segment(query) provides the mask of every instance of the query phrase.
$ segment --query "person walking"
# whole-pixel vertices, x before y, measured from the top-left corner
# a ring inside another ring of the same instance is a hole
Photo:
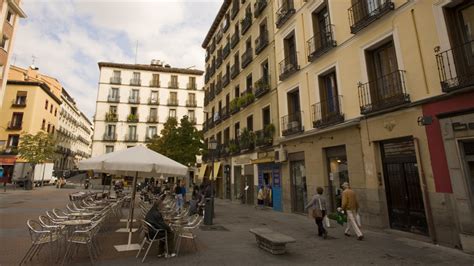
[[[322,187],[317,187],[316,192],[317,192],[307,204],[305,207],[305,211],[306,210],[311,207],[313,208],[313,217],[318,228],[318,236],[323,237],[325,240],[327,237],[327,231],[324,227],[323,222],[324,216],[325,218],[327,208],[326,207],[326,198],[322,195],[324,190]]]
[[[258,207],[263,208],[264,200],[264,194],[263,185],[261,185],[258,191],[257,195],[257,199]]]
[[[183,197],[181,191],[181,187],[179,183],[175,185],[174,194],[175,192],[176,204],[177,202],[176,207],[178,212],[181,211],[181,210],[183,206]]]
[[[355,192],[351,188],[348,182],[344,182],[342,185],[343,190],[342,195],[342,204],[341,208],[346,212],[347,216],[347,226],[345,230],[345,235],[350,236],[351,228],[356,234],[358,240],[363,240],[364,236],[360,229],[356,219],[357,214],[359,207]]]

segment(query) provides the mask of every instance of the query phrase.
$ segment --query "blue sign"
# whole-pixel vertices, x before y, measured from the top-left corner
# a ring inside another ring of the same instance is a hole
[[[4,176],[4,170],[1,166],[0,169],[0,178]]]

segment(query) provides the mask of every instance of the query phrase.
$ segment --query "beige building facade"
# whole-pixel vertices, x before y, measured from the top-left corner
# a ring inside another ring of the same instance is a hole
[[[239,152],[238,154],[212,156],[223,164],[229,164],[230,169],[221,173],[224,181],[227,173],[234,184],[239,177],[248,175],[253,178],[254,196],[260,185],[276,187],[267,174],[275,172],[280,192],[274,190],[269,198],[275,210],[305,214],[304,205],[321,185],[328,199],[330,212],[340,206],[342,182],[349,182],[358,195],[363,223],[372,227],[393,229],[424,237],[432,242],[460,247],[469,252],[473,251],[473,157],[472,113],[474,109],[472,57],[471,53],[474,37],[474,4],[470,1],[445,1],[368,0],[326,1],[283,0],[277,1],[245,1],[242,10],[266,2],[268,15],[274,21],[266,26],[272,39],[268,52],[269,62],[274,62],[271,82],[277,91],[266,96],[277,102],[271,113],[275,131],[271,149]],[[223,97],[216,93],[221,65],[217,65],[221,38],[220,23],[226,19],[228,10],[231,18],[230,40],[236,24],[244,23],[246,16],[238,23],[232,21],[232,5],[239,6],[241,1],[225,1],[202,46],[207,49],[206,92],[208,121],[205,136],[208,141],[214,138],[221,144],[219,134],[229,126],[232,138],[238,135],[235,124],[239,122],[237,129],[242,130],[242,114],[253,113],[264,104],[257,101],[216,125],[215,114]],[[245,86],[246,76],[241,71],[228,90],[225,86],[223,91],[235,89],[234,83]],[[268,168],[260,167],[261,162],[270,162],[275,165]],[[239,58],[231,56],[231,66]],[[202,171],[204,176],[208,173],[205,166]],[[234,169],[233,164],[244,166]]]
[[[0,44],[0,109],[2,106],[3,98],[8,75],[9,77],[10,59],[12,54],[13,48],[12,50],[16,29],[20,18],[26,18],[25,12],[21,9],[20,4],[20,0],[0,0],[0,21],[2,21],[0,29],[0,35],[1,39]]]

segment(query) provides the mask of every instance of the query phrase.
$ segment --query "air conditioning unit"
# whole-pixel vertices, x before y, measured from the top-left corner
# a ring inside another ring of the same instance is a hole
[[[277,149],[275,149],[275,152],[274,156],[275,158],[275,162],[279,163],[282,162],[286,162],[287,160],[287,151],[285,149],[279,148]]]

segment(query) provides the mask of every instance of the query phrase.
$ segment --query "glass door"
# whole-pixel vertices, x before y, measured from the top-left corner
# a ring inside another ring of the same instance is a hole
[[[292,187],[293,196],[292,197],[292,208],[293,212],[298,213],[304,213],[304,207],[307,202],[307,189],[305,169],[305,163],[304,159],[299,161],[290,161],[290,172]]]

